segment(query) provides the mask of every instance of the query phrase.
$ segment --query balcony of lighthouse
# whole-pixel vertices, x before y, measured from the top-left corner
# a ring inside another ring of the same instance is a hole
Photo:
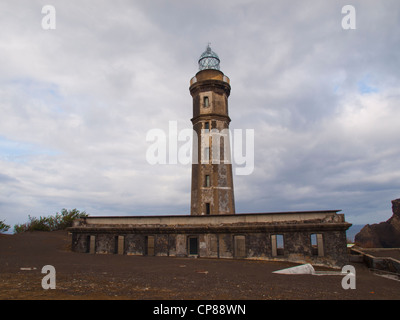
[[[190,81],[190,86],[199,81],[210,80],[217,80],[225,82],[230,85],[230,79],[222,72],[218,70],[210,69],[206,69],[198,72]]]

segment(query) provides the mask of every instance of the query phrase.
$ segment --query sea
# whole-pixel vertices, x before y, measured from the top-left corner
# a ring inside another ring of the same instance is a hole
[[[354,242],[355,235],[366,225],[363,224],[361,225],[353,225],[346,231],[346,235],[347,239],[348,239],[352,242]]]

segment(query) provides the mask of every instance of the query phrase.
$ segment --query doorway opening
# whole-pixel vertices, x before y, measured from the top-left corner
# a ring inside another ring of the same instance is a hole
[[[198,237],[189,237],[188,242],[189,255],[198,255]]]

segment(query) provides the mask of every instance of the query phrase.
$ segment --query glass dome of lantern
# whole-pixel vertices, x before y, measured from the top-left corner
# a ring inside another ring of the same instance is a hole
[[[198,62],[200,71],[202,70],[211,69],[220,70],[220,60],[217,54],[211,50],[210,44],[209,43],[205,51],[204,51],[200,57]]]

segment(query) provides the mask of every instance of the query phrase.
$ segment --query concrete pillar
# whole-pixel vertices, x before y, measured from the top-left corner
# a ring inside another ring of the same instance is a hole
[[[234,252],[235,252],[234,256],[237,258],[245,258],[246,256],[246,251],[245,236],[244,236],[239,235],[234,237]]]
[[[89,253],[91,254],[95,254],[95,241],[96,239],[95,235],[90,235]]]
[[[272,256],[275,256],[273,257],[277,256],[277,246],[276,235],[271,235],[272,252]]]
[[[118,254],[123,255],[124,253],[124,236],[118,236],[118,248],[117,252]]]
[[[317,234],[317,242],[318,252],[318,256],[323,257],[324,255],[323,237],[323,235],[321,234]]]

